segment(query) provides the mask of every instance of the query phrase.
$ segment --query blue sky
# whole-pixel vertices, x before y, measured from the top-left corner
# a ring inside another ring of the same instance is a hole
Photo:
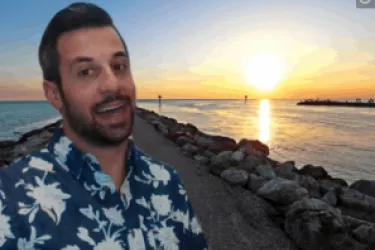
[[[229,64],[234,57],[241,59],[233,60],[240,65],[244,59],[241,54],[252,53],[249,49],[263,44],[262,48],[281,53],[283,49],[276,50],[278,46],[293,47],[295,42],[309,46],[314,46],[320,49],[350,50],[364,50],[368,53],[375,53],[372,47],[367,48],[370,40],[375,38],[375,9],[356,9],[354,0],[218,0],[132,0],[88,1],[99,5],[110,13],[129,47],[135,79],[139,81],[139,88],[146,93],[148,88],[159,87],[165,79],[176,79],[182,75],[194,82],[200,82],[196,74],[190,74],[192,68],[201,75],[205,72],[209,72],[208,62],[226,55]],[[1,99],[6,99],[5,91],[18,86],[25,86],[15,91],[10,91],[8,95],[24,95],[28,91],[34,95],[42,92],[37,84],[34,89],[25,79],[40,78],[40,71],[37,59],[37,50],[41,35],[48,22],[56,12],[74,1],[20,0],[16,1],[0,0],[0,23],[2,23],[0,35],[0,77],[7,81],[0,81]],[[235,68],[226,67],[224,63],[215,63],[215,68],[222,68],[228,75],[238,73]],[[9,78],[18,79],[9,84]],[[232,87],[241,89],[240,84]],[[196,65],[204,65],[197,70]],[[362,44],[367,47],[362,49]]]

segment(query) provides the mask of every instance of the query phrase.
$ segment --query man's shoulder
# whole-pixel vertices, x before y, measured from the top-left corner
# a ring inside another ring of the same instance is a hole
[[[144,152],[140,150],[138,150],[136,160],[139,161],[142,166],[142,172],[146,172],[147,174],[151,174],[152,176],[160,181],[169,182],[172,184],[171,182],[176,182],[180,183],[181,181],[180,177],[178,173],[175,168],[174,168],[170,165],[158,159],[152,157]]]
[[[9,166],[1,168],[0,171],[0,178],[4,182],[10,181],[14,181],[14,179],[19,179],[21,174],[26,174],[27,170],[31,168],[46,171],[52,171],[53,165],[50,160],[49,151],[46,149],[40,149],[31,152],[18,158],[12,162]]]

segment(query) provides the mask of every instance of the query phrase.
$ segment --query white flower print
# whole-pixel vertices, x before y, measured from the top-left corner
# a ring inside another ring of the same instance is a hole
[[[177,222],[179,222],[183,224],[184,226],[184,230],[189,230],[189,218],[188,213],[185,213],[180,210],[175,210],[177,211],[173,211],[171,215],[171,219]]]
[[[151,198],[151,202],[153,207],[156,211],[158,214],[163,216],[168,215],[171,211],[171,207],[172,203],[168,196],[169,195],[156,195],[152,194]]]
[[[190,226],[191,226],[191,230],[193,233],[198,235],[198,234],[202,233],[202,230],[198,220],[196,216],[195,215],[192,219]]]
[[[160,165],[156,164],[149,164],[150,171],[153,176],[157,179],[162,181],[164,185],[167,185],[171,178],[170,173],[164,168]]]
[[[67,138],[68,137],[62,136],[59,141],[60,142],[55,143],[54,148],[54,150],[58,160],[59,161],[64,165],[66,165],[67,156],[71,150],[71,141]]]
[[[104,213],[105,215],[112,224],[118,226],[124,226],[122,225],[126,222],[125,221],[122,215],[121,210],[119,210],[117,209],[118,205],[115,205],[117,206],[107,209],[109,208],[103,208]]]
[[[37,175],[35,178],[36,186],[29,184],[22,183],[19,185],[25,185],[25,189],[27,190],[27,195],[35,200],[34,204],[28,205],[21,202],[19,203],[20,209],[18,213],[22,215],[29,214],[29,223],[32,223],[34,219],[37,212],[41,209],[49,215],[56,224],[59,224],[61,217],[62,213],[65,211],[66,205],[64,200],[69,199],[72,195],[64,193],[64,192],[58,188],[59,183],[45,184],[44,181],[45,175],[42,181]]]
[[[138,176],[135,176],[135,179],[140,182],[150,185],[152,183],[154,187],[154,188],[158,188],[159,184],[162,183],[163,185],[167,185],[171,179],[171,176],[167,169],[162,165],[157,164],[152,162],[148,157],[142,156],[141,155],[141,159],[149,166],[149,174],[144,171],[142,171],[142,178]]]
[[[42,159],[37,157],[31,157],[31,161],[30,159],[29,164],[30,168],[38,169],[42,171],[45,171],[53,173],[53,164]]]
[[[150,230],[149,232],[148,230],[147,236],[148,242],[153,249],[157,249],[156,244],[155,237],[153,231],[154,230]]]
[[[36,244],[43,245],[45,242],[46,241],[52,238],[51,236],[46,234],[37,238],[36,235],[36,230],[34,226],[31,226],[31,234],[29,239],[28,240],[24,238],[19,238],[17,244],[17,249],[20,250],[36,250],[35,245]]]
[[[130,203],[133,197],[132,194],[130,187],[129,178],[127,177],[131,176],[133,169],[133,167],[129,167],[130,171],[128,172],[127,176],[124,181],[120,188],[121,198],[121,200],[123,204],[125,209],[128,209],[130,205]]]
[[[146,249],[145,244],[145,239],[144,239],[142,231],[138,229],[133,229],[135,230],[131,230],[131,231],[128,235],[128,239],[129,249],[140,250],[144,250]]]
[[[104,210],[105,220],[101,220],[99,211],[94,212],[92,207],[90,204],[88,208],[81,208],[80,212],[88,218],[88,219],[96,221],[98,225],[98,228],[93,229],[92,232],[103,232],[104,240],[97,244],[89,235],[89,231],[85,228],[82,227],[78,228],[78,237],[82,240],[93,246],[95,250],[108,249],[121,250],[125,249],[121,246],[124,244],[121,240],[117,239],[120,235],[121,231],[125,231],[126,227],[122,227],[118,228],[115,232],[111,232],[112,226],[117,227],[125,223],[124,219],[121,214],[117,209],[117,207],[111,208]],[[108,226],[107,219],[110,221]]]
[[[117,241],[111,238],[108,238],[101,242],[93,248],[95,249],[93,250],[124,250],[124,249],[121,245],[121,241]]]
[[[5,207],[0,199],[0,247],[3,246],[7,239],[14,239],[15,237],[11,230],[11,227],[9,221],[10,221],[10,217],[4,214],[3,211],[5,208]]]
[[[69,245],[65,247],[60,250],[80,250],[78,246],[74,245],[75,246]]]
[[[164,248],[164,250],[177,250],[179,249],[178,245],[179,241],[174,232],[172,227],[163,227],[156,231],[155,237],[160,243]]]

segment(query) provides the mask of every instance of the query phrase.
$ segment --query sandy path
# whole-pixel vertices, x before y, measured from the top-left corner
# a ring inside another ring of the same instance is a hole
[[[281,249],[295,249],[292,242],[285,234],[268,216],[270,209],[267,203],[248,191],[241,188],[232,188],[223,181],[207,172],[206,167],[197,165],[194,160],[188,158],[182,155],[177,146],[157,132],[154,128],[145,121],[136,116],[133,136],[136,144],[139,148],[152,157],[165,163],[175,168],[180,175],[187,190],[188,196],[201,223],[211,250],[218,250]]]

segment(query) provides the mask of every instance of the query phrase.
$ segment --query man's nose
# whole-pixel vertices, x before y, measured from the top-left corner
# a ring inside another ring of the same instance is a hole
[[[99,91],[102,93],[114,92],[115,91],[118,89],[118,80],[114,72],[111,67],[108,67],[102,70],[102,74],[100,78],[99,87]]]

